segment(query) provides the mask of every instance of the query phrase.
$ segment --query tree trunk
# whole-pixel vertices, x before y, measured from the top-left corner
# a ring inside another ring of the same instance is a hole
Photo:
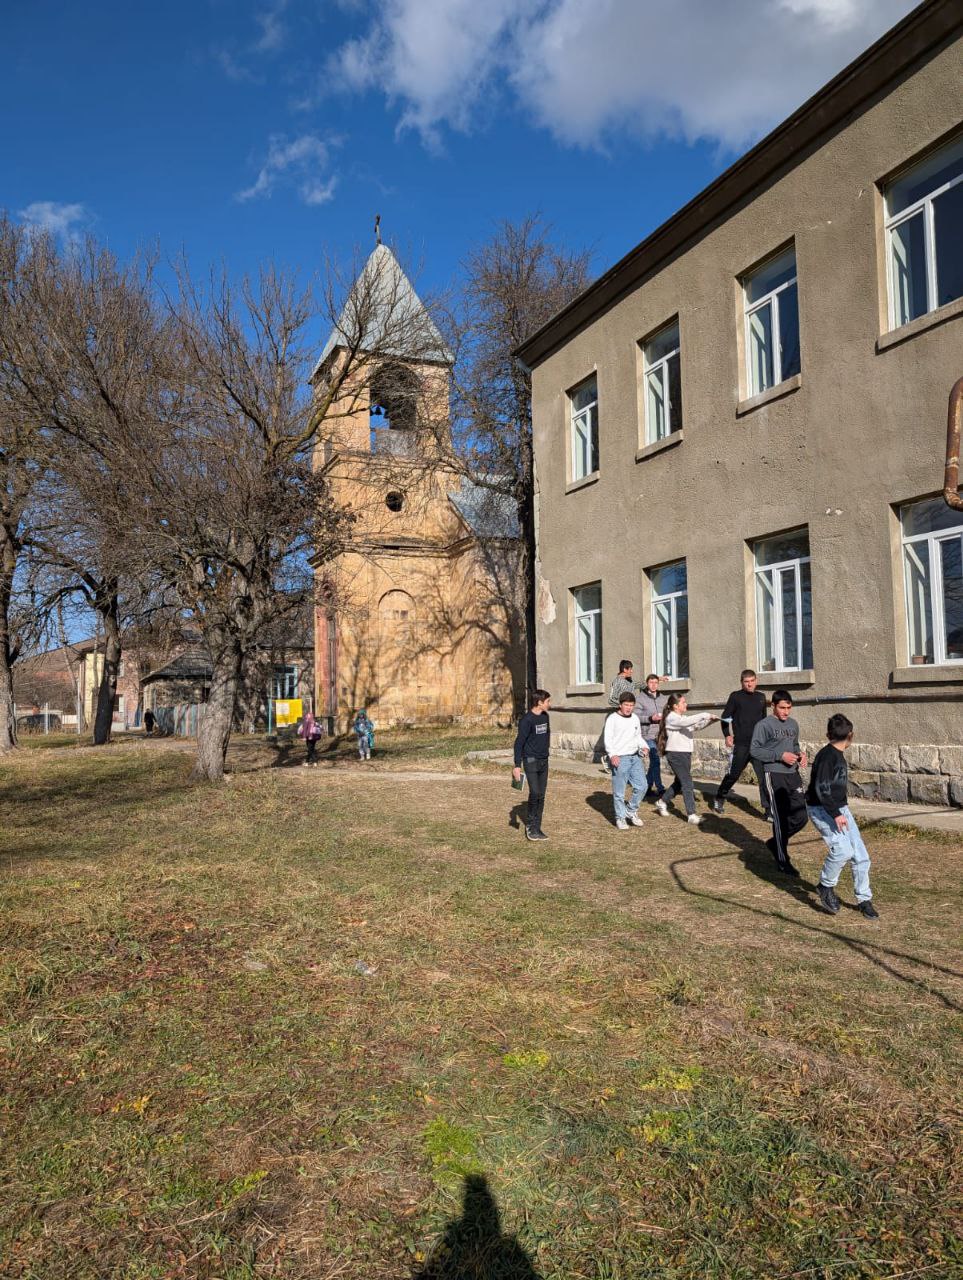
[[[198,725],[197,752],[191,776],[194,781],[219,782],[223,780],[225,759],[232,729],[241,671],[241,656],[235,649],[215,660],[208,702],[204,706]]]
[[[8,753],[17,747],[17,736],[13,684],[13,666],[10,660],[9,647],[5,636],[0,636],[0,754]]]
[[[105,641],[104,658],[98,694],[93,737],[94,745],[104,745],[110,741],[121,652],[119,613],[119,603],[116,591],[106,594],[99,611],[103,620]]]
[[[18,746],[13,684],[13,665],[15,654],[9,631],[9,614],[12,591],[13,573],[4,571],[0,575],[0,755],[13,750]]]

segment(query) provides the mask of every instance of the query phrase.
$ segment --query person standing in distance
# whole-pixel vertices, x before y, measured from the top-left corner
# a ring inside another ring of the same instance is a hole
[[[654,800],[662,798],[665,790],[661,778],[660,755],[658,744],[659,727],[667,702],[667,695],[659,693],[659,677],[653,673],[646,677],[645,686],[639,693],[636,700],[635,713],[641,722],[643,737],[648,751],[647,774],[647,796]]]
[[[624,692],[635,692],[636,688],[633,678],[634,666],[632,660],[624,659],[619,662],[618,674],[612,680],[608,699],[610,707],[619,708],[621,696]]]
[[[789,857],[789,839],[808,823],[806,796],[799,769],[807,767],[807,756],[800,748],[798,723],[791,717],[792,701],[789,691],[779,689],[772,695],[772,714],[756,724],[751,741],[751,758],[763,768],[772,819],[773,836],[765,843],[773,855],[780,871],[791,876],[799,876]]]
[[[523,770],[529,786],[526,838],[530,840],[548,840],[541,826],[548,777],[550,742],[550,692],[537,688],[530,697],[530,709],[520,720],[514,746],[514,762],[513,775],[517,782],[521,780]]]
[[[724,810],[725,799],[750,762],[750,749],[755,726],[766,717],[766,695],[757,689],[757,675],[753,669],[744,669],[741,674],[741,688],[730,693],[721,717],[726,746],[732,754],[730,766],[718,789],[710,807],[717,814],[721,815]],[[756,768],[760,799],[766,820],[770,820],[769,801],[763,774]]]
[[[612,769],[612,785],[617,830],[627,830],[630,824],[637,827],[644,826],[637,812],[646,790],[644,757],[648,757],[648,750],[644,741],[639,717],[635,714],[636,698],[629,689],[621,694],[618,709],[608,716],[604,729],[604,744]],[[632,786],[632,798],[628,809],[625,802],[626,784]]]

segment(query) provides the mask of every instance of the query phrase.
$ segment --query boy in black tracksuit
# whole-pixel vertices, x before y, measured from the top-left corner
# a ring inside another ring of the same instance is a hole
[[[550,738],[550,719],[548,713],[550,702],[550,695],[547,691],[538,689],[532,694],[530,711],[521,718],[514,746],[514,760],[513,777],[520,782],[523,769],[529,785],[529,792],[526,835],[528,840],[545,840],[549,837],[540,829],[548,777]]]
[[[754,729],[751,741],[751,759],[762,767],[772,817],[773,835],[766,843],[773,855],[780,870],[789,875],[798,876],[799,872],[790,861],[788,846],[790,838],[804,827],[808,820],[805,792],[799,770],[807,765],[806,755],[800,748],[798,723],[791,717],[792,697],[786,690],[777,690],[772,696],[772,714],[759,722]]]
[[[753,732],[756,725],[766,717],[766,695],[757,689],[757,674],[751,669],[745,669],[741,674],[741,688],[730,694],[721,717],[725,741],[732,754],[730,766],[711,803],[712,811],[722,815],[726,797],[750,762],[750,752]],[[765,816],[769,821],[769,801],[763,774],[756,768],[761,803]]]

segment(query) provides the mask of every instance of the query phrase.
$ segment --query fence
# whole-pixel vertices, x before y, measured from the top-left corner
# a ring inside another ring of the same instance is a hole
[[[156,707],[154,711],[156,730],[163,735],[188,737],[196,736],[200,717],[203,713],[203,704],[179,704],[169,707]]]

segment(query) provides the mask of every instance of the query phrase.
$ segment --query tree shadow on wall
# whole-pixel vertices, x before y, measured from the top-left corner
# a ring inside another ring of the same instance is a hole
[[[503,1234],[497,1205],[484,1176],[472,1175],[464,1178],[462,1211],[460,1217],[450,1220],[440,1241],[436,1244],[424,1266],[414,1274],[413,1280],[541,1280],[529,1256],[514,1237]]]

